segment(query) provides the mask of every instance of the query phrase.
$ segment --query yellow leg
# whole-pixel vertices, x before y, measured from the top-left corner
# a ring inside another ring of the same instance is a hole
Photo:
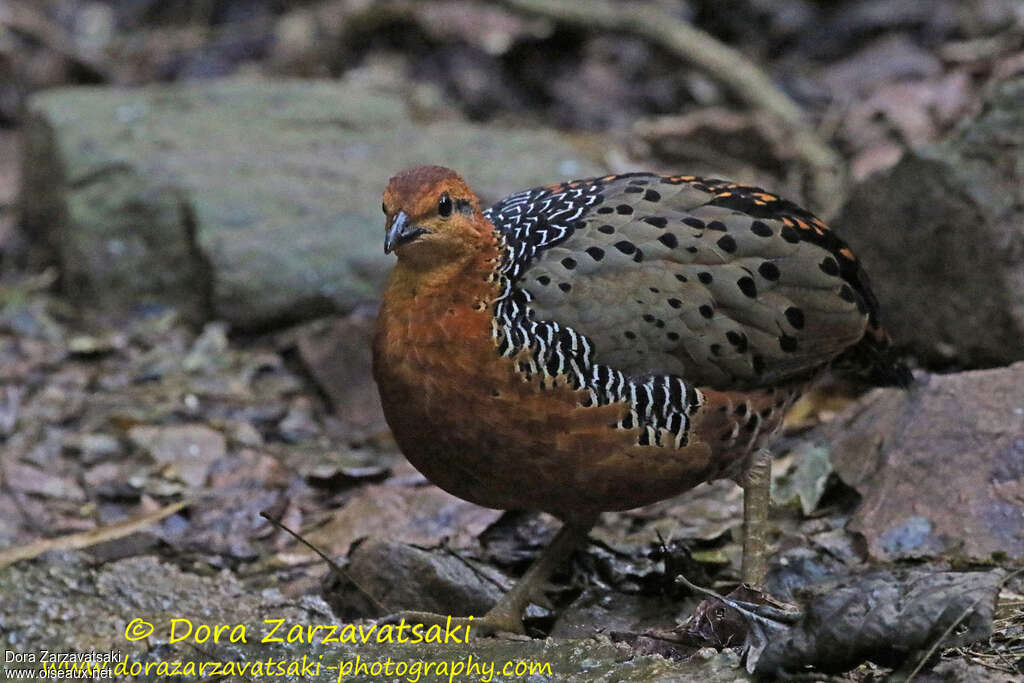
[[[767,550],[768,518],[770,505],[771,453],[766,449],[761,449],[754,455],[744,480],[744,528],[741,581],[756,590],[762,591],[767,570]]]
[[[453,618],[451,624],[456,625],[469,625],[476,633],[495,632],[526,633],[521,620],[529,603],[544,601],[543,590],[552,573],[568,559],[575,550],[583,544],[589,531],[596,521],[596,516],[582,521],[566,522],[552,541],[514,586],[486,614],[471,621],[466,618]],[[448,616],[425,612],[405,611],[392,616],[389,620],[404,618],[408,622],[445,625]]]

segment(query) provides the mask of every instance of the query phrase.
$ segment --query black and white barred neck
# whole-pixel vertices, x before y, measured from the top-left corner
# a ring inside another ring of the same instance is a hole
[[[551,388],[564,381],[574,388],[589,393],[581,407],[626,402],[631,408],[613,427],[625,429],[641,428],[638,445],[685,447],[689,441],[690,419],[704,403],[703,394],[679,377],[672,375],[630,376],[612,367],[596,362],[593,344],[587,337],[555,321],[536,320],[529,291],[520,286],[520,276],[539,252],[565,241],[583,224],[582,219],[590,208],[603,202],[600,181],[568,183],[556,188],[537,188],[513,194],[483,213],[494,225],[498,234],[501,260],[492,277],[501,290],[494,303],[492,331],[499,355],[513,359],[517,369],[527,381],[537,381],[541,389]]]

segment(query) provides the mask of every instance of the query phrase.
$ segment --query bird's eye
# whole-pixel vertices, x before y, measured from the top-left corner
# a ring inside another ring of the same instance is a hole
[[[445,192],[440,196],[438,204],[438,214],[442,217],[447,217],[451,215],[453,208],[453,204],[451,198],[447,192]]]

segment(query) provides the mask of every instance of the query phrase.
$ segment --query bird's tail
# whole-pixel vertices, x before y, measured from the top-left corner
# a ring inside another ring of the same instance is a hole
[[[892,350],[890,337],[884,329],[876,325],[870,325],[859,342],[851,347],[837,358],[833,367],[841,373],[873,386],[908,388],[913,381],[913,376],[908,366],[901,360],[895,357]]]

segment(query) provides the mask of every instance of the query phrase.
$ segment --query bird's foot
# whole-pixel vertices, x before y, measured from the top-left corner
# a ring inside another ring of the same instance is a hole
[[[686,636],[719,648],[732,647],[742,643],[749,674],[753,672],[760,655],[769,642],[779,637],[802,617],[802,613],[796,606],[778,601],[761,589],[742,584],[726,596],[720,596],[709,590],[691,583],[680,575],[676,580],[691,590],[709,597],[698,605],[690,619],[679,627],[678,631]]]
[[[425,628],[435,625],[444,628],[466,627],[466,635],[472,630],[473,634],[484,635],[507,634],[526,635],[522,617],[528,605],[533,603],[552,611],[554,607],[543,591],[543,586],[538,582],[526,580],[520,582],[503,596],[488,612],[481,616],[457,617],[422,611],[402,611],[383,618],[384,623],[399,624],[403,620],[408,624],[423,624]]]
[[[541,555],[514,586],[485,614],[480,617],[454,617],[426,612],[410,611],[400,612],[385,618],[387,623],[400,623],[403,617],[406,623],[421,623],[428,627],[434,625],[449,628],[464,626],[478,634],[527,634],[521,618],[529,604],[534,603],[549,609],[554,608],[544,593],[544,588],[553,570],[568,558],[574,549],[585,541],[587,532],[596,520],[596,516],[576,521],[572,524],[566,523]]]

